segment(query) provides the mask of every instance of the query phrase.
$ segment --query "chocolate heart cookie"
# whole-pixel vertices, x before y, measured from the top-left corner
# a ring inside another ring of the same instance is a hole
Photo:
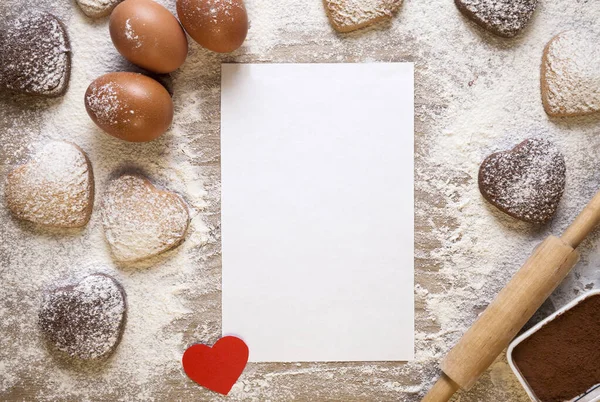
[[[564,190],[565,184],[566,169],[564,157],[552,143],[544,139],[532,138],[524,141],[508,151],[494,153],[487,157],[480,166],[479,175],[479,190],[486,200],[507,214],[523,221],[535,223],[544,223],[551,219],[556,211]]]
[[[392,18],[402,4],[402,0],[324,0],[324,4],[327,14],[332,25],[338,32],[348,32],[352,31],[387,20]]]
[[[572,31],[567,31],[557,35],[549,42],[544,50],[541,71],[541,85],[543,106],[547,114],[553,116],[573,116],[590,114],[600,112],[600,49],[598,45],[600,37],[594,37],[590,34],[585,34]]]
[[[68,85],[71,64],[70,55],[70,46],[66,30],[61,22],[54,16],[48,13],[34,13],[8,23],[7,29],[0,31],[0,87],[14,92],[51,97],[61,96],[65,93]]]
[[[75,284],[57,288],[44,295],[41,309],[39,313],[39,326],[46,340],[55,348],[71,357],[87,360],[104,358],[111,354],[119,343],[124,326],[126,310],[125,292],[120,284],[112,277],[104,274],[92,274]]]
[[[485,29],[499,36],[510,38],[515,36],[524,29],[534,13],[538,0],[455,0],[455,4],[464,15]]]
[[[181,197],[174,193],[157,189],[149,180],[140,176],[126,174],[112,181],[104,198],[102,208],[102,220],[106,238],[116,259],[120,261],[136,261],[156,255],[175,247],[183,241],[189,224],[189,215],[187,206]]]
[[[85,153],[76,145],[61,141],[54,141],[49,143],[25,165],[16,168],[8,176],[5,188],[6,203],[11,212],[18,218],[30,221],[38,224],[57,227],[82,227],[88,223],[92,210],[94,197],[94,182],[91,164]]]

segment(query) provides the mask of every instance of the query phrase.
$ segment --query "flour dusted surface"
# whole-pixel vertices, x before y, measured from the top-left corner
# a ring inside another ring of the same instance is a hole
[[[600,46],[600,35],[594,35],[582,30],[571,30],[559,34],[550,41],[545,50],[542,65],[542,96],[546,112],[553,116],[575,116],[600,112]]]
[[[554,35],[567,29],[582,28],[599,33],[600,2],[542,1],[526,31],[517,38],[508,40],[487,35],[464,19],[450,0],[406,1],[390,23],[340,36],[332,29],[321,2],[255,0],[246,2],[251,26],[244,47],[230,55],[216,55],[190,42],[190,52],[185,64],[167,80],[174,94],[175,114],[172,128],[155,142],[129,145],[102,133],[88,118],[82,100],[89,83],[106,72],[131,69],[111,44],[106,19],[91,23],[76,7],[67,7],[59,0],[38,0],[68,24],[74,53],[71,85],[63,100],[41,104],[0,98],[0,176],[28,160],[33,145],[48,139],[66,139],[83,147],[93,163],[99,197],[105,194],[111,175],[127,167],[138,168],[157,185],[182,195],[190,208],[190,229],[182,245],[157,257],[135,264],[116,264],[103,235],[98,203],[89,223],[79,235],[33,230],[16,222],[4,208],[0,208],[0,276],[4,285],[0,293],[0,343],[19,347],[0,351],[0,399],[74,400],[218,400],[222,398],[190,382],[181,369],[180,357],[188,346],[197,342],[214,343],[221,335],[220,252],[219,93],[221,62],[415,62],[415,283],[415,360],[407,363],[363,362],[351,363],[249,364],[227,398],[232,401],[311,401],[317,399],[352,401],[375,400],[417,402],[439,374],[439,361],[546,235],[560,234],[600,185],[598,124],[591,116],[561,121],[549,121],[541,105],[539,80],[542,49]],[[120,345],[106,363],[88,370],[59,366],[39,341],[36,318],[44,288],[57,281],[74,275],[104,272],[116,278],[127,291],[128,307],[127,322]],[[568,168],[565,191],[553,220],[542,227],[511,219],[484,200],[476,184],[480,163],[494,151],[508,149],[532,135],[551,140],[563,154]],[[587,289],[599,287],[600,242],[597,233],[581,246],[582,260],[538,315],[539,319]],[[502,401],[523,402],[530,401],[501,355],[471,391],[459,394],[460,402]],[[28,5],[24,1],[0,1],[0,10],[14,15]],[[174,12],[174,2],[158,1]]]

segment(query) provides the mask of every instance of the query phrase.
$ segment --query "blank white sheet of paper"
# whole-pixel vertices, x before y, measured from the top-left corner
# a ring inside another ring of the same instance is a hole
[[[368,64],[223,64],[221,90],[222,222],[222,334],[239,336],[248,344],[251,362],[331,361],[401,361],[414,359],[414,339],[413,253],[414,249],[413,196],[414,83],[412,63],[372,63]]]

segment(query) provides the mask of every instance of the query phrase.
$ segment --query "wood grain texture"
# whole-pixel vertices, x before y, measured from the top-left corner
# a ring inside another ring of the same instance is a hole
[[[349,34],[338,34],[331,28],[321,1],[246,0],[251,26],[246,44],[232,55],[215,55],[190,42],[190,53],[184,66],[169,77],[161,77],[175,96],[175,126],[168,134],[149,144],[133,147],[101,134],[81,112],[80,106],[66,98],[50,101],[0,94],[0,179],[28,157],[28,147],[49,138],[64,137],[82,145],[93,161],[98,191],[101,195],[109,176],[131,162],[151,170],[164,160],[187,166],[202,178],[203,204],[195,215],[208,229],[201,243],[188,238],[182,247],[191,270],[182,280],[196,284],[178,296],[192,313],[180,316],[153,337],[171,333],[182,337],[172,351],[172,361],[136,382],[124,381],[130,374],[114,360],[97,371],[82,376],[76,370],[53,361],[38,341],[33,327],[24,325],[37,310],[36,273],[58,261],[73,257],[74,270],[101,238],[97,209],[84,233],[71,233],[57,240],[55,233],[41,233],[9,217],[4,207],[0,208],[0,275],[3,284],[0,290],[0,311],[5,323],[0,329],[0,341],[13,347],[0,350],[1,363],[24,361],[0,381],[0,400],[113,400],[204,401],[225,399],[188,381],[177,360],[187,346],[197,342],[213,343],[221,336],[220,139],[220,62],[299,63],[402,61],[415,63],[415,256],[417,360],[409,363],[250,363],[227,399],[233,401],[419,401],[440,374],[439,361],[523,262],[521,250],[528,255],[541,233],[498,216],[493,235],[515,238],[510,250],[481,262],[488,271],[474,273],[464,260],[450,271],[454,258],[469,251],[452,249],[452,233],[466,237],[465,223],[457,219],[454,210],[462,195],[449,188],[474,189],[476,169],[451,170],[435,159],[434,147],[461,113],[456,113],[466,99],[464,113],[490,97],[489,89],[505,88],[508,98],[501,98],[506,105],[517,102],[523,110],[541,108],[535,123],[546,128],[537,86],[532,99],[514,99],[502,73],[507,69],[524,82],[539,82],[530,65],[515,64],[515,60],[532,59],[537,69],[545,41],[527,33],[520,39],[502,40],[469,27],[450,0],[424,1],[406,0],[396,17],[388,23]],[[74,2],[5,0],[0,3],[0,12],[8,18],[34,6],[50,10],[66,21],[73,44],[74,71],[69,91],[84,104],[82,87],[107,71],[136,70],[111,48],[106,21],[91,22],[83,17]],[[527,398],[501,355],[468,393],[459,393],[461,402],[497,401],[526,402]],[[600,14],[600,4],[566,14],[573,1],[563,0],[542,6],[530,26],[546,32],[582,24]],[[154,266],[133,269],[116,266],[123,280],[131,277],[156,275],[169,264],[161,260]],[[452,149],[458,159],[484,155],[497,144],[479,142],[474,134],[472,148]],[[492,123],[482,114],[473,123],[484,132]],[[433,297],[444,298],[447,309],[431,307]],[[64,380],[79,386],[62,391],[56,384]],[[566,292],[588,285],[573,281],[565,285]],[[54,114],[67,107],[74,111],[52,121]],[[486,284],[484,288],[469,287],[477,278]],[[101,379],[105,372],[116,372],[109,382]],[[41,256],[28,253],[34,243]],[[175,4],[161,0],[173,13]],[[19,277],[10,267],[24,269]],[[177,250],[165,258],[175,259]],[[126,352],[122,344],[116,355]],[[474,239],[473,249],[483,240]],[[166,180],[156,172],[161,185]],[[445,188],[431,183],[446,182]]]

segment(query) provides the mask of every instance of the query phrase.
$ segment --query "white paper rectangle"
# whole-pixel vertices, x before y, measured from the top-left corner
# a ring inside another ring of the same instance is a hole
[[[369,64],[223,64],[222,71],[221,151],[222,155],[222,251],[223,255],[222,292],[223,334],[234,334],[245,340],[250,349],[250,361],[387,361],[412,359],[414,346],[413,245],[413,65],[408,63],[376,63]]]

